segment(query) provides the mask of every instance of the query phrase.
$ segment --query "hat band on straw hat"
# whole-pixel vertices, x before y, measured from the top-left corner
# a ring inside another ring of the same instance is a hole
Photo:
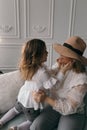
[[[81,56],[84,55],[82,54],[84,53],[79,50],[74,48],[70,45],[66,43],[65,43],[62,45],[70,49],[76,53]]]

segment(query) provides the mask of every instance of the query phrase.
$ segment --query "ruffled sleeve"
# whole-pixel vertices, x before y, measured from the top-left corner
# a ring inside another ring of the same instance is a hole
[[[57,111],[64,115],[66,115],[76,113],[80,110],[81,105],[83,104],[83,100],[85,95],[87,91],[87,83],[82,84],[84,85],[79,84],[81,85],[73,86],[73,88],[66,94],[68,95],[64,98],[60,98],[57,100],[55,100],[55,106],[53,108]]]
[[[49,73],[50,72],[46,69],[47,70],[44,70],[40,77],[40,79],[42,83],[44,88],[46,89],[50,89],[56,85],[57,82],[57,87],[59,83],[59,86],[62,81],[64,77],[63,73],[61,72],[59,72],[56,76]]]

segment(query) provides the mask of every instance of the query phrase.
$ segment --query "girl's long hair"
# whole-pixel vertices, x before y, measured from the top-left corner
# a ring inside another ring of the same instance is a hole
[[[22,54],[19,65],[19,68],[21,72],[22,76],[24,80],[28,80],[32,79],[32,77],[37,71],[41,65],[42,63],[42,58],[44,53],[45,53],[44,51],[46,48],[45,42],[39,39],[33,39],[29,41],[26,42],[28,43],[24,43],[26,44],[22,47]]]

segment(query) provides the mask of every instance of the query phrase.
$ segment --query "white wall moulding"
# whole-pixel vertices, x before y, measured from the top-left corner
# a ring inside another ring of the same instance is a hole
[[[10,25],[0,25],[0,32],[7,33],[9,33],[12,29],[13,27]]]
[[[82,0],[84,1],[80,0],[73,0],[73,5],[72,18],[71,31],[71,35],[78,35],[87,40],[87,0]]]
[[[5,39],[6,38],[19,38],[20,37],[19,34],[20,34],[19,31],[19,0],[0,0],[0,37]]]
[[[21,53],[21,46],[11,44],[13,45],[11,47],[8,43],[8,45],[1,45],[0,48],[0,53],[4,55],[2,56],[1,54],[0,57],[0,70],[5,71],[3,72],[13,71],[18,69],[18,64],[20,59]],[[48,46],[47,44],[48,58],[46,63],[49,67],[50,66],[52,65],[51,60],[52,62],[51,58],[52,60],[52,45],[51,47],[50,42]]]
[[[46,61],[47,66],[51,67],[52,65],[52,46],[49,42],[49,45],[47,45],[47,49],[48,53],[47,62]]]
[[[35,25],[32,27],[33,31],[36,31],[37,33],[41,33],[45,31],[46,29],[46,27],[45,26]]]
[[[24,34],[25,38],[31,38],[35,37],[44,38],[52,38],[53,28],[53,20],[54,4],[54,0],[35,0],[37,1],[33,0],[24,0],[24,24],[25,30]]]
[[[73,21],[72,23],[73,19],[74,9],[75,11],[74,7],[75,9],[74,5],[75,7],[74,0],[71,0],[70,10],[70,14],[69,18],[70,16],[69,21],[69,32],[68,36],[71,36],[72,34]]]
[[[87,43],[87,0],[37,0],[0,0],[0,55],[0,69],[6,71],[4,72],[9,71],[16,70],[20,53],[21,46],[28,40],[32,38],[40,38],[44,40],[45,40],[47,47],[48,53],[49,51],[48,58],[46,63],[49,67],[50,66],[54,63],[56,59],[59,55],[52,48],[52,44],[56,42],[63,44],[63,43],[68,36],[74,35],[78,35],[81,36]],[[87,49],[83,55],[87,56]]]
[[[4,56],[0,55],[0,68],[6,69],[6,67],[8,71],[8,67],[10,69],[11,68],[15,68],[15,70],[18,66],[18,63],[20,59],[21,50],[21,46],[13,45],[11,46],[7,45],[9,46],[3,45],[1,45],[0,48],[0,54],[4,54],[2,55]]]

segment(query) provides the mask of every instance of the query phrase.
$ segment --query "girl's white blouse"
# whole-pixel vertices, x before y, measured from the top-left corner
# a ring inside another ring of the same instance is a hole
[[[20,102],[24,107],[29,108],[34,108],[36,110],[39,108],[41,108],[42,110],[43,106],[41,103],[38,103],[33,99],[32,94],[33,91],[38,91],[40,89],[46,90],[47,89],[51,89],[56,83],[60,85],[64,77],[65,76],[61,73],[63,72],[58,72],[58,74],[57,74],[55,78],[55,76],[51,76],[51,72],[50,74],[51,71],[48,70],[44,64],[43,67],[40,68],[35,74],[32,79],[33,80],[29,80],[25,81],[24,85],[22,86],[19,92],[18,97],[18,102]],[[52,72],[56,70],[54,69],[54,70]],[[56,68],[57,72],[58,70]]]

